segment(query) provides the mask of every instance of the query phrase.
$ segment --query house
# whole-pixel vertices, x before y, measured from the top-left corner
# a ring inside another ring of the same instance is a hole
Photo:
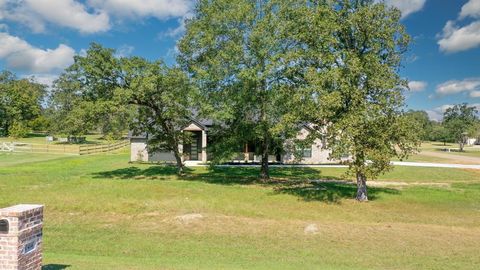
[[[183,155],[183,159],[186,165],[203,164],[207,163],[211,158],[207,150],[207,146],[212,143],[208,135],[212,122],[208,120],[201,121],[193,120],[182,131],[192,133],[192,141],[188,144],[180,146],[180,151]],[[293,152],[288,152],[269,156],[269,162],[276,163],[292,164],[296,163],[307,164],[312,164],[333,163],[329,159],[330,151],[324,148],[323,143],[320,139],[316,139],[310,147],[304,147],[295,151],[301,151],[302,158],[300,161],[295,156]],[[131,133],[129,135],[131,150],[130,161],[151,162],[162,162],[171,163],[175,162],[175,158],[172,152],[149,152],[147,148],[148,142],[148,134],[135,135]],[[243,150],[230,162],[235,163],[257,163],[261,161],[261,156],[256,153],[254,144],[238,145]],[[304,140],[312,130],[307,126],[303,126],[297,136],[297,140]]]
[[[466,142],[465,144],[468,146],[472,146],[475,145],[480,144],[480,138],[468,138],[467,137]]]

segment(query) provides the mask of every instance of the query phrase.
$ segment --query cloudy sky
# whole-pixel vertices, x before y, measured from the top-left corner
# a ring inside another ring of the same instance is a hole
[[[48,84],[66,67],[72,63],[74,54],[80,54],[94,41],[117,50],[118,55],[138,55],[151,59],[163,58],[169,63],[174,63],[175,43],[183,32],[182,20],[190,14],[194,0],[0,0],[0,69],[9,69],[21,76],[35,76],[39,82]],[[432,119],[440,119],[443,111],[453,104],[464,102],[480,107],[480,0],[385,0],[388,4],[398,7],[403,13],[402,21],[413,38],[413,42],[405,59],[401,75],[410,80],[411,92],[406,95],[409,108],[426,110]]]

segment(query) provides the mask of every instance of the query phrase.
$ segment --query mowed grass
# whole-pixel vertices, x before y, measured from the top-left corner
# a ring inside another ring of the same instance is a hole
[[[306,180],[343,180],[344,168],[272,168],[273,182],[262,184],[256,181],[257,168],[194,168],[183,178],[176,177],[174,168],[152,165],[128,164],[128,153],[93,156],[44,156],[45,160],[29,154],[0,154],[0,206],[22,203],[40,203],[45,205],[44,258],[45,269],[168,269],[472,269],[480,269],[480,172],[471,170],[398,167],[369,188],[370,203],[358,203],[352,200],[356,188],[349,183],[337,181],[311,183]],[[204,218],[186,223],[178,221],[177,216],[191,213],[203,214]],[[318,228],[317,234],[304,234],[304,227],[315,223]]]
[[[52,142],[48,142],[46,139],[46,135],[44,134],[36,133],[32,133],[27,136],[28,137],[23,138],[1,137],[0,138],[0,142],[15,142],[35,144],[65,144],[65,143],[57,141]],[[98,134],[91,134],[83,136],[86,137],[86,142],[83,143],[85,144],[105,144],[112,143],[112,141],[107,140],[102,137],[102,135]],[[66,138],[66,136],[60,135],[56,135],[55,137],[59,138],[61,137]]]
[[[464,152],[454,151],[459,149],[459,145],[454,143],[430,142],[422,142],[419,153],[411,155],[408,159],[403,161],[418,162],[423,162],[446,163],[473,164],[480,163],[480,161],[476,162],[476,160],[469,159],[465,160],[462,157],[480,158],[480,146],[465,146]],[[446,149],[451,149],[451,152],[443,151]]]

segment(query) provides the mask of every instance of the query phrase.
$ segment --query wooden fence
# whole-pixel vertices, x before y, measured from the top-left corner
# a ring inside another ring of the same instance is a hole
[[[124,140],[119,142],[111,144],[90,145],[81,145],[79,148],[79,154],[82,155],[94,154],[99,153],[103,153],[112,152],[119,149],[123,148],[129,145],[129,140]]]
[[[84,155],[100,153],[106,153],[115,151],[120,149],[129,145],[129,140],[124,140],[122,141],[110,144],[88,145],[80,145],[58,144],[34,144],[30,143],[10,142],[0,142],[0,152],[19,152],[42,153],[64,154],[79,155]]]

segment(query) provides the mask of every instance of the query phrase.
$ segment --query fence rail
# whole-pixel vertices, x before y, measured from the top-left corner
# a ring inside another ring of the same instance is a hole
[[[100,153],[112,152],[119,149],[123,148],[130,144],[128,140],[124,140],[119,142],[111,144],[91,145],[81,145],[79,148],[79,153],[80,155],[84,155]]]
[[[25,152],[36,153],[49,153],[60,154],[83,155],[87,155],[91,154],[112,152],[120,149],[127,146],[129,144],[129,140],[122,141],[110,144],[92,145],[79,145],[57,144],[38,144],[15,142],[0,142],[0,152],[20,152],[27,153]]]

